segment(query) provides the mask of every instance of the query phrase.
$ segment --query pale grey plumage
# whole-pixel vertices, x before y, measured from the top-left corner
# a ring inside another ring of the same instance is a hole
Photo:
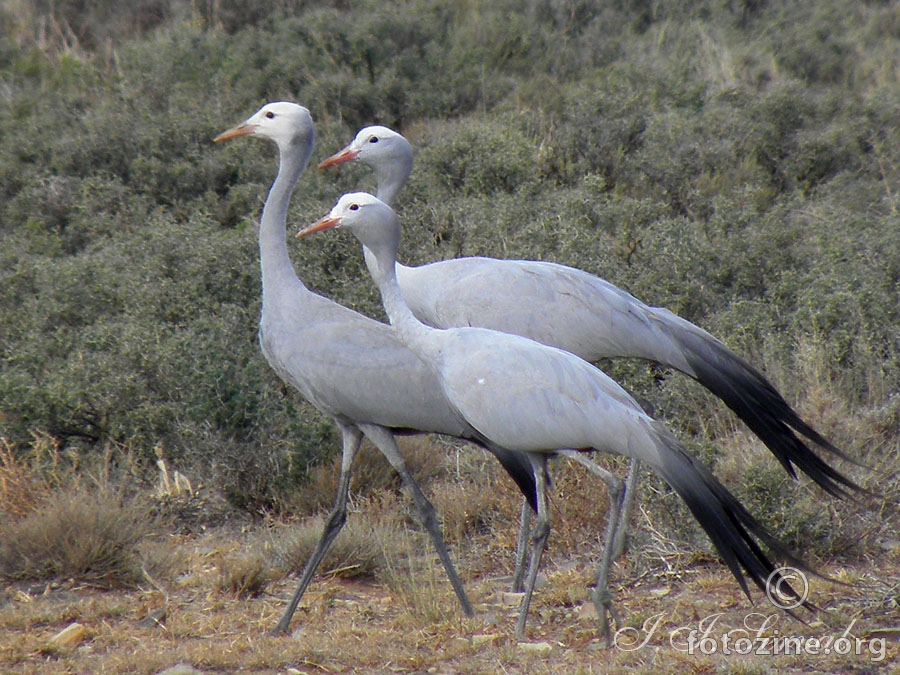
[[[296,387],[311,403],[335,420],[343,435],[343,458],[339,494],[320,541],[304,571],[294,596],[275,632],[287,631],[293,613],[325,552],[344,523],[351,465],[363,435],[369,438],[398,470],[410,490],[465,612],[470,616],[473,612],[442,540],[434,510],[406,470],[392,434],[394,430],[434,432],[482,441],[476,432],[459,417],[446,400],[433,373],[399,341],[390,328],[310,291],[297,277],[288,254],[285,235],[287,208],[291,193],[307,163],[313,147],[314,127],[308,110],[290,102],[269,103],[245,122],[218,136],[216,142],[249,134],[273,140],[279,148],[280,168],[269,193],[260,222],[259,241],[263,299],[259,336],[264,357],[282,379]],[[530,466],[517,455],[490,447],[526,494],[534,490]]]
[[[301,235],[339,226],[349,229],[368,250],[367,265],[381,293],[385,309],[401,340],[434,371],[452,407],[485,438],[530,457],[538,487],[538,512],[531,564],[516,632],[522,633],[536,574],[549,529],[544,490],[546,478],[546,456],[560,448],[604,450],[644,461],[663,477],[685,501],[748,596],[747,578],[762,589],[773,579],[787,588],[787,583],[759,547],[754,536],[798,564],[730,494],[702,464],[696,463],[664,427],[647,416],[626,392],[602,372],[571,353],[515,335],[475,327],[436,329],[419,322],[405,302],[396,275],[396,258],[400,235],[399,222],[390,207],[367,193],[344,194],[328,216],[302,231]]]
[[[567,290],[551,285],[547,270],[537,269],[520,276],[510,265],[497,265],[498,261],[486,258],[462,258],[416,267],[397,264],[397,275],[407,303],[419,319],[434,327],[479,326],[521,335],[580,354],[595,340],[596,335],[578,339],[569,330],[569,322],[564,320],[558,327],[554,316],[543,313],[551,304],[555,312],[560,296]],[[319,170],[357,159],[375,172],[378,198],[390,205],[408,180],[413,165],[412,148],[403,136],[382,125],[363,128],[348,146],[319,164]],[[615,521],[609,524],[616,536],[605,543],[592,595],[604,628],[609,630],[604,615],[612,612],[606,585],[611,560],[624,551],[626,528]],[[581,459],[581,463],[605,481],[610,491],[611,517],[618,513],[616,505],[621,503],[623,524],[629,522],[634,500],[634,490],[628,490],[623,501],[616,496],[623,488],[618,479],[608,472]],[[512,591],[524,590],[525,557],[532,513],[527,504],[523,504],[512,585]],[[633,462],[627,482],[633,487],[640,469],[639,462]],[[528,311],[529,299],[539,300],[537,312]],[[509,283],[517,285],[508,291],[502,286]],[[515,300],[516,295],[524,299],[524,303]],[[364,247],[367,262],[370,254]]]
[[[663,308],[649,306],[605,280],[574,268],[546,262],[466,257],[411,267],[397,264],[397,279],[406,301],[417,318],[434,327],[479,326],[521,335],[569,351],[589,361],[617,357],[633,357],[657,362],[690,375],[729,406],[766,445],[792,477],[798,467],[831,495],[842,496],[860,487],[813,453],[801,437],[839,456],[849,458],[807,424],[760,372],[707,332]],[[375,173],[378,197],[390,205],[410,176],[413,162],[412,151],[405,137],[383,126],[363,128],[346,148],[320,163],[320,168],[355,160],[370,166]]]

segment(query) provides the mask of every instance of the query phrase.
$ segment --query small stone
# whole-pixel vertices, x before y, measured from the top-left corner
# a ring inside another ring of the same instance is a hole
[[[203,675],[202,671],[195,669],[191,664],[181,663],[159,672],[157,675]]]
[[[474,648],[479,648],[485,645],[493,644],[497,640],[498,636],[490,634],[478,634],[472,636],[472,644]]]
[[[522,642],[518,643],[518,646],[521,651],[534,654],[546,654],[551,652],[553,648],[550,643],[544,641],[542,642]]]
[[[52,637],[48,642],[48,646],[53,649],[71,647],[81,642],[85,635],[85,630],[84,626],[78,623],[73,623]]]
[[[506,592],[500,593],[500,601],[503,605],[512,607],[515,606],[520,606],[523,598],[524,598],[524,593]]]

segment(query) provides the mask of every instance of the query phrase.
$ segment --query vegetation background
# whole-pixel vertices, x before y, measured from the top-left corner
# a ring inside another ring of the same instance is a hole
[[[5,0],[0,7],[0,430],[3,442],[0,572],[11,581],[73,576],[71,561],[33,541],[65,508],[92,503],[122,516],[114,550],[145,537],[126,507],[157,481],[159,457],[205,486],[206,504],[154,505],[169,528],[174,515],[195,529],[242,514],[271,525],[291,513],[313,514],[329,502],[337,440],[331,425],[273,375],[258,350],[259,278],[255,225],[276,165],[273,147],[251,141],[214,147],[210,139],[271,100],[294,100],[308,107],[318,125],[313,163],[343,147],[361,126],[382,123],[406,134],[417,151],[412,180],[397,205],[406,227],[403,255],[408,263],[475,254],[550,260],[580,267],[706,328],[767,373],[807,419],[866,467],[843,467],[884,499],[876,505],[833,505],[804,482],[799,491],[725,409],[691,382],[643,363],[615,362],[600,364],[660,416],[787,540],[814,560],[853,563],[880,557],[896,539],[900,395],[900,4],[886,1],[796,3],[788,0],[485,0],[448,1],[234,0]],[[409,448],[435,492],[446,491],[445,522],[455,540],[514,526],[515,502],[502,506],[476,495],[491,469],[461,450],[470,471],[436,464],[433,450],[447,444],[427,439]],[[300,277],[315,290],[376,317],[383,316],[353,239],[334,235],[289,245]],[[333,172],[308,171],[295,194],[289,221],[300,227],[325,213],[341,193],[374,183],[360,166]],[[672,555],[705,546],[670,493],[648,477],[644,518],[673,535]],[[141,575],[133,560],[83,563],[82,580],[131,585]],[[371,457],[359,486],[366,498],[391,501],[397,486]],[[556,505],[574,521],[595,501],[575,477]],[[229,563],[226,587],[241,593],[247,572],[266,565],[253,556]],[[495,515],[448,514],[459,496]],[[581,530],[561,531],[559,553],[577,549]],[[106,502],[76,492],[103,488]],[[644,566],[660,555],[652,545]]]

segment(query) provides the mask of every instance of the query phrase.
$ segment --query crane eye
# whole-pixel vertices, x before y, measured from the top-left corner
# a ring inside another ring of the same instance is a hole
[[[356,211],[360,208],[358,204],[354,203],[347,208],[352,211]]]
[[[271,111],[267,111],[264,116],[268,119],[274,119],[275,117],[275,113]]]

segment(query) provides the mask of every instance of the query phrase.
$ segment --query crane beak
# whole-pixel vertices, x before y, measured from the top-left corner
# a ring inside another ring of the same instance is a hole
[[[220,142],[238,137],[252,134],[256,129],[258,125],[244,122],[220,134],[213,139],[214,142]]]
[[[341,221],[340,217],[335,217],[331,215],[324,217],[315,223],[299,231],[296,236],[298,239],[314,233],[333,228],[339,225]]]
[[[329,157],[318,164],[317,169],[323,169],[342,164],[351,161],[356,160],[360,153],[360,151],[352,148],[349,146],[339,152]]]

